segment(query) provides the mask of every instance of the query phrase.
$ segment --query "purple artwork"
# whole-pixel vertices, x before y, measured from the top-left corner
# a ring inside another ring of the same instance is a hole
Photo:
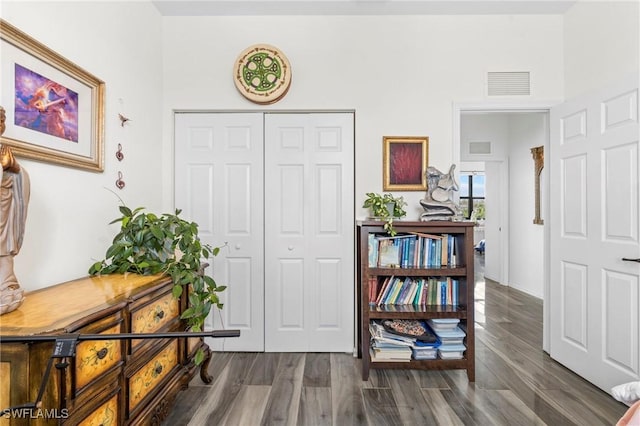
[[[33,130],[74,142],[78,143],[78,94],[71,90],[47,78],[15,63],[15,125]]]

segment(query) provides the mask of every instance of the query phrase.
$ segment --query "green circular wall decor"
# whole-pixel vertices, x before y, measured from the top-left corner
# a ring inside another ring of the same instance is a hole
[[[285,55],[276,47],[266,44],[256,44],[245,49],[238,57],[234,66],[234,82],[239,92],[250,101],[260,104],[268,104],[276,102],[285,96],[291,84],[291,66]]]

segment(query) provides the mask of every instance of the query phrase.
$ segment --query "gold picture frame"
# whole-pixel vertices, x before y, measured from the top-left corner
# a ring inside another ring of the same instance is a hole
[[[426,173],[428,162],[428,146],[429,138],[426,136],[383,136],[383,191],[425,191],[427,188],[427,182]]]
[[[102,173],[104,166],[104,101],[105,83],[91,74],[0,18],[0,72],[3,76],[0,91],[0,104],[6,109],[6,130],[0,141],[10,147],[16,156]]]

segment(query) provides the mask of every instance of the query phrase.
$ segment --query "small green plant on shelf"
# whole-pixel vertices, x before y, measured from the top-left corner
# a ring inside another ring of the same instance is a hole
[[[366,194],[367,198],[366,198],[362,207],[365,208],[369,208],[373,218],[381,220],[385,222],[384,229],[392,236],[396,235],[396,231],[393,226],[394,219],[405,217],[407,212],[403,209],[407,204],[402,196],[395,197],[390,193],[381,194],[371,192]]]
[[[204,274],[204,266],[200,260],[218,255],[221,247],[213,247],[200,241],[198,234],[198,224],[179,218],[180,210],[176,210],[174,214],[165,214],[144,213],[142,206],[132,210],[123,203],[119,208],[121,215],[110,223],[121,223],[120,231],[114,238],[112,244],[106,251],[106,258],[91,265],[88,272],[92,275],[120,273],[135,273],[143,275],[163,274],[171,277],[173,282],[173,295],[178,299],[189,286],[188,308],[182,313],[181,318],[186,320],[191,331],[202,331],[205,319],[208,315],[212,306],[222,308],[218,293],[226,289],[226,286],[218,285],[213,278]],[[195,355],[195,364],[201,364],[205,353],[200,349]]]

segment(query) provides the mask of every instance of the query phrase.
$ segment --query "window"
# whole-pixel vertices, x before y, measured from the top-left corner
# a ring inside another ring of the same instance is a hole
[[[485,219],[485,175],[481,172],[461,172],[460,177],[460,206],[466,219],[471,219],[471,213],[475,211],[475,219]]]

